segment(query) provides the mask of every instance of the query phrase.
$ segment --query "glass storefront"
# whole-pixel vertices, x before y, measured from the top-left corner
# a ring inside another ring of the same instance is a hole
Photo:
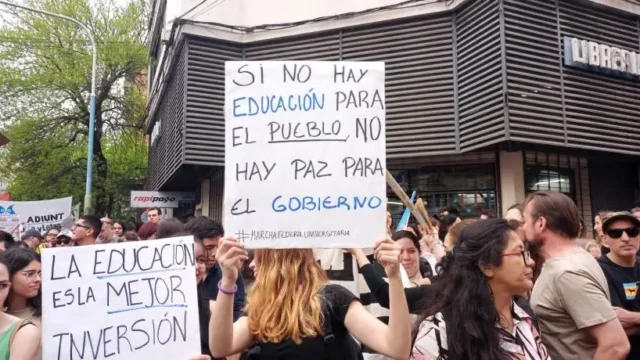
[[[410,197],[413,191],[425,201],[430,214],[440,214],[446,207],[455,206],[462,218],[479,217],[482,211],[486,211],[496,214],[496,177],[495,164],[491,163],[484,164],[437,166],[425,167],[403,171],[392,172],[400,184]],[[388,192],[389,204],[389,210],[392,214],[395,223],[400,219],[404,207],[396,205],[402,203],[389,188]]]
[[[527,166],[525,170],[526,186],[526,194],[527,194],[537,191],[552,191],[561,192],[570,197],[575,201],[576,199],[573,183],[574,183],[574,179],[573,170],[569,168],[557,168],[553,169],[534,166]]]

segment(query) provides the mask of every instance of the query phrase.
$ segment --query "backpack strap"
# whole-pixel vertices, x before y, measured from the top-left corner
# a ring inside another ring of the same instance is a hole
[[[17,334],[20,329],[27,325],[33,325],[33,323],[31,321],[27,320],[19,320],[16,324],[16,325],[10,337],[9,342],[9,348],[10,348]]]
[[[442,322],[434,314],[433,320],[436,327],[435,332],[439,355],[439,359],[446,359],[448,355],[448,351],[447,348],[448,344],[443,344],[441,336],[443,330],[446,332],[448,328],[443,329],[440,322]],[[442,314],[442,318],[446,326],[446,320],[444,320],[445,316],[444,312],[440,314]]]
[[[333,333],[331,311],[329,303],[323,298],[321,301],[322,305],[323,319],[324,343],[329,345],[335,342],[336,339]]]
[[[332,316],[332,312],[330,300],[325,297],[326,293],[323,288],[321,295],[321,302],[323,317],[323,323],[324,341],[329,357],[327,358],[336,360],[344,358],[341,349],[337,348],[338,344],[336,340],[336,337],[333,331]]]

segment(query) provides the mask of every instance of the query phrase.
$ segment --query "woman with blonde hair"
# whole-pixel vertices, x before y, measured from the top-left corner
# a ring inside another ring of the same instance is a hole
[[[602,229],[602,224],[609,214],[610,214],[614,211],[607,210],[603,210],[598,212],[594,217],[594,237],[596,242],[600,247],[601,255],[605,255],[610,252],[608,245],[605,241],[606,237]]]
[[[400,275],[399,261],[400,251],[398,246],[389,239],[378,242],[373,255],[384,267],[387,274],[390,288],[390,309],[389,324],[386,325],[367,312],[355,296],[342,286],[329,284],[326,273],[315,259],[311,249],[264,249],[255,251],[254,267],[256,280],[248,296],[244,315],[234,323],[232,315],[235,283],[239,270],[248,258],[244,245],[231,238],[224,238],[220,241],[216,258],[222,269],[222,280],[218,283],[219,293],[216,301],[213,305],[209,330],[209,343],[213,357],[223,357],[249,349],[248,359],[339,359],[349,352],[359,352],[358,346],[350,337],[349,332],[357,339],[380,354],[399,359],[408,359],[411,345],[411,331],[410,318]]]
[[[577,239],[577,244],[588,252],[596,259],[600,258],[602,254],[600,248],[595,240],[587,239]]]

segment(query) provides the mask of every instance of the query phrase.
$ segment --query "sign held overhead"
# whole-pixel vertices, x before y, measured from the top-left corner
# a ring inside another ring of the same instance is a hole
[[[320,248],[369,247],[375,239],[385,234],[386,208],[385,91],[384,62],[323,62],[287,61],[283,62],[227,62],[225,69],[226,82],[225,99],[226,146],[225,171],[224,226],[249,248]]]

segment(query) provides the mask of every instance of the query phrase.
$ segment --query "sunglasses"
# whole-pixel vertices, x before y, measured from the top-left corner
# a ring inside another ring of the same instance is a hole
[[[67,238],[63,238],[65,239],[60,239],[56,241],[55,242],[56,247],[57,245],[61,245],[62,244],[67,245],[69,244],[71,240]]]
[[[631,228],[621,229],[609,229],[605,232],[610,238],[614,239],[618,239],[622,237],[623,233],[626,233],[628,237],[632,238],[637,236],[640,235],[640,227],[629,227]]]

